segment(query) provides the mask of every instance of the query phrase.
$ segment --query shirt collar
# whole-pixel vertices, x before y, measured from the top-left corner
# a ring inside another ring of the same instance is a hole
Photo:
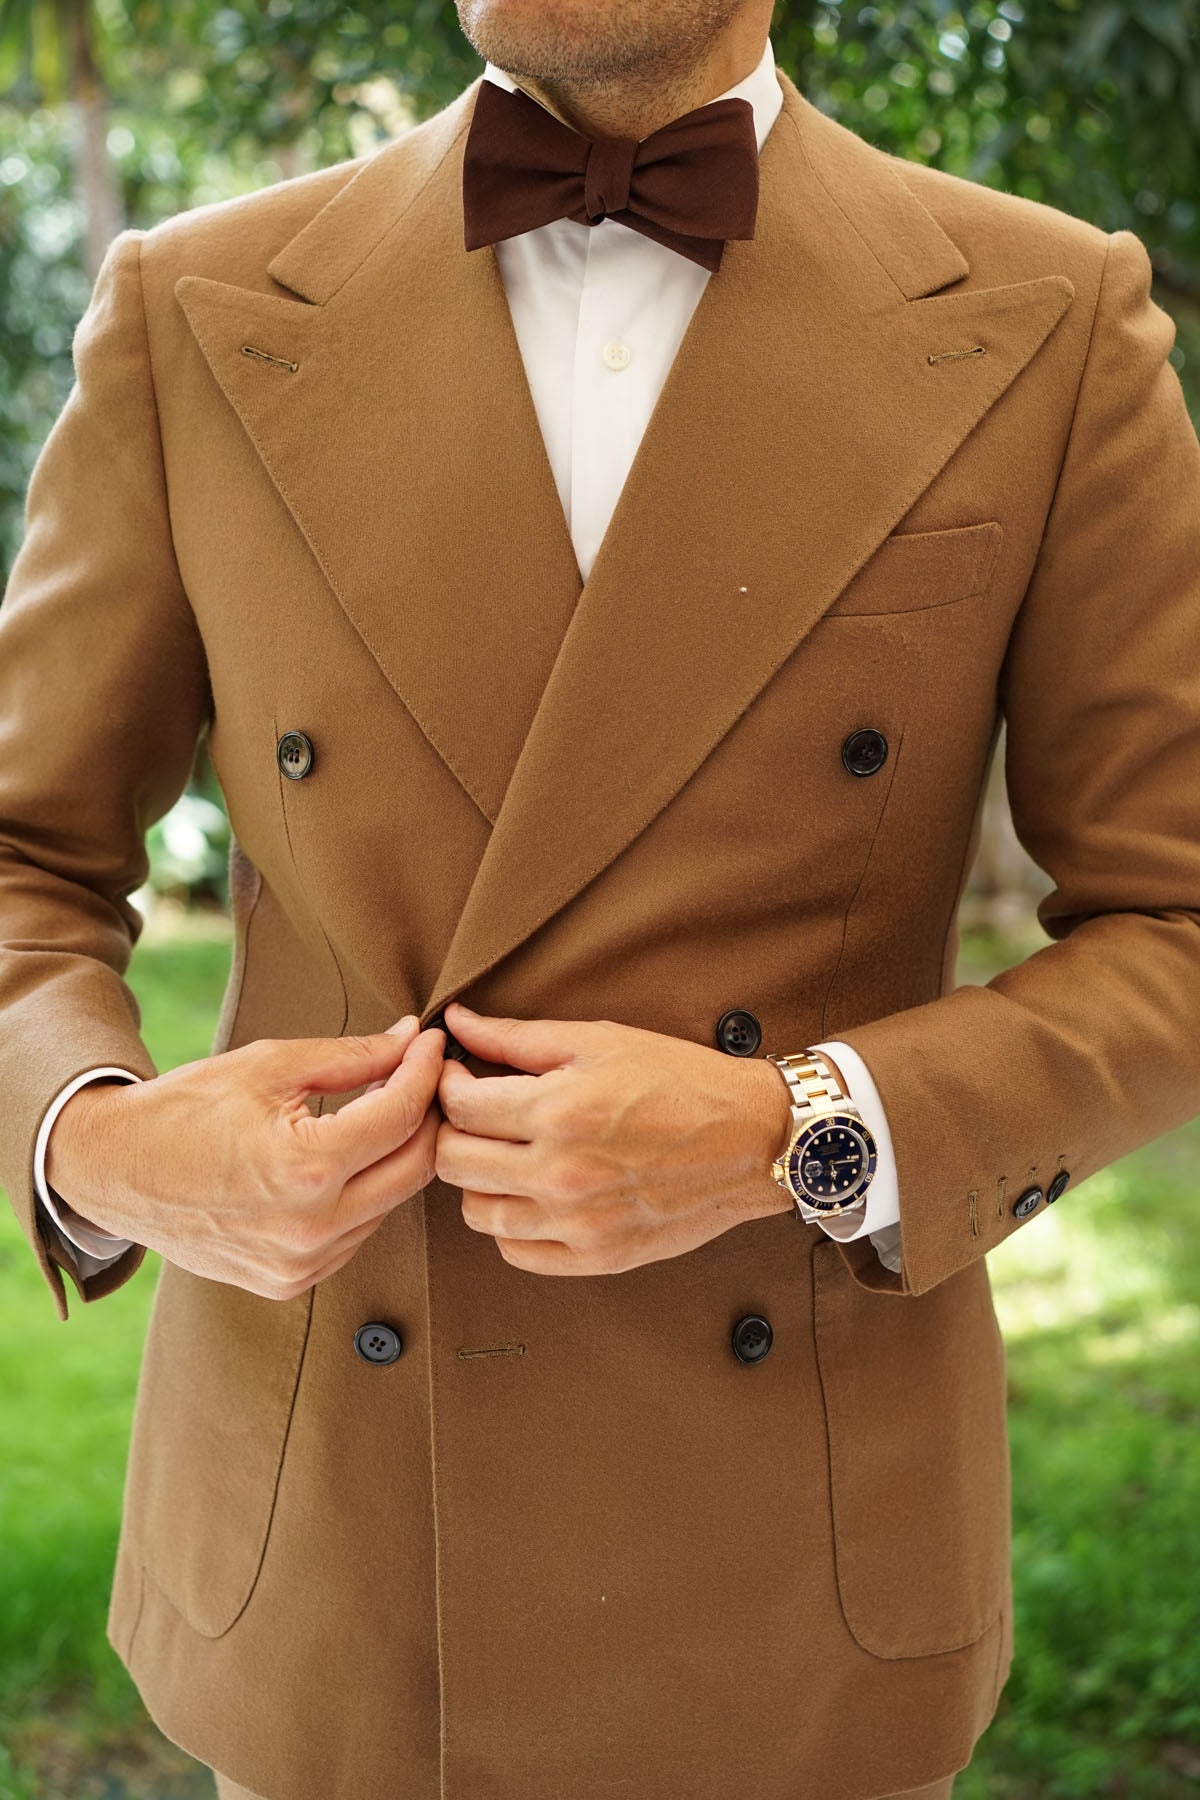
[[[711,104],[718,100],[733,97],[747,99],[752,104],[757,145],[760,150],[782,106],[782,92],[775,71],[775,62],[771,40],[767,38],[760,61],[752,72],[738,83],[705,104]],[[521,85],[508,73],[487,61],[483,74],[485,78],[510,91]],[[556,117],[560,116],[535,95],[530,96]]]

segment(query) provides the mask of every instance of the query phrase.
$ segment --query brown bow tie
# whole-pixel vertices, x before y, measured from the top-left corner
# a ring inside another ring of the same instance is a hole
[[[726,238],[753,238],[758,195],[758,151],[751,103],[737,96],[714,101],[686,113],[644,139],[590,139],[570,128],[522,90],[508,91],[485,76],[480,82],[464,152],[463,197],[466,250],[476,249],[566,216],[591,226],[609,217],[714,271],[719,267]]]

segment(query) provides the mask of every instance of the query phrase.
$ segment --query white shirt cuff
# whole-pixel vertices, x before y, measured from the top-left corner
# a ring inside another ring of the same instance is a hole
[[[37,1194],[62,1235],[77,1253],[75,1259],[80,1275],[85,1278],[109,1266],[128,1250],[135,1241],[109,1233],[98,1227],[84,1222],[69,1204],[49,1187],[45,1174],[46,1151],[51,1128],[66,1101],[83,1085],[101,1078],[122,1077],[138,1082],[142,1077],[126,1069],[113,1066],[104,1066],[82,1072],[64,1087],[55,1098],[41,1122],[34,1149],[34,1183]]]
[[[847,1230],[845,1221],[817,1221],[829,1236],[843,1242],[869,1235],[883,1265],[893,1272],[901,1272],[900,1210],[897,1172],[887,1116],[872,1076],[858,1053],[845,1042],[831,1040],[811,1047],[829,1053],[845,1077],[848,1096],[861,1113],[877,1144],[876,1170],[867,1190],[864,1217]]]

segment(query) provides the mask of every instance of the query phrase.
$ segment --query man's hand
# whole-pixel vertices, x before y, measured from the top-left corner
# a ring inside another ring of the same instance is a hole
[[[760,1059],[737,1059],[687,1040],[606,1021],[519,1020],[478,1015],[451,1001],[445,1022],[467,1051],[485,1062],[513,1067],[523,1073],[479,1078],[453,1059],[443,1063],[437,1090],[444,1118],[436,1136],[437,1177],[463,1189],[462,1212],[468,1227],[494,1236],[505,1261],[537,1273],[610,1274],[687,1252],[746,1220],[790,1209],[793,1203],[771,1178],[769,1164],[786,1140],[791,1117],[788,1093],[778,1071]]]
[[[436,1137],[442,1115],[435,1099],[446,1039],[440,1027],[418,1031],[413,1016],[371,1036],[258,1041],[177,1067],[146,1082],[89,1084],[70,1097],[53,1125],[47,1147],[46,1180],[87,1222],[151,1248],[185,1269],[273,1299],[292,1299],[345,1265],[394,1206],[433,1180]],[[334,1111],[317,1116],[307,1107],[308,1094],[344,1092],[367,1084],[369,1089]]]

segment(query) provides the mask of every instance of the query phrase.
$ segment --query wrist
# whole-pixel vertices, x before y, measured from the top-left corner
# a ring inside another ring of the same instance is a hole
[[[792,1105],[787,1087],[773,1066],[759,1058],[747,1058],[740,1066],[740,1074],[747,1084],[748,1096],[744,1114],[747,1170],[754,1183],[756,1207],[753,1217],[792,1210],[793,1203],[771,1176],[772,1162],[784,1153],[792,1128]]]
[[[99,1146],[103,1110],[113,1106],[112,1090],[133,1085],[121,1079],[100,1079],[84,1085],[65,1102],[54,1122],[45,1145],[43,1168],[46,1183],[61,1204],[79,1224],[119,1236],[127,1235],[120,1222],[110,1215],[111,1198],[100,1191],[99,1171],[112,1170],[112,1161]]]

